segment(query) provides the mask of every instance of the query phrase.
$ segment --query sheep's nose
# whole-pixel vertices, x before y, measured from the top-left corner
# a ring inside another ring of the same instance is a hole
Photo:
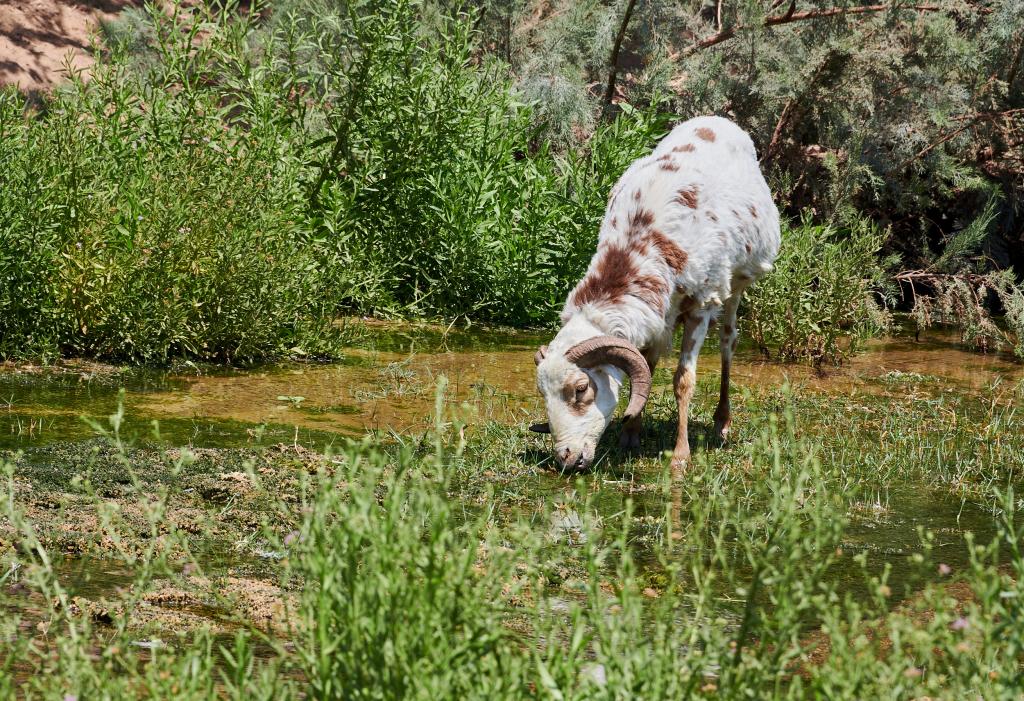
[[[567,447],[557,450],[556,455],[562,470],[578,470],[584,467],[586,463],[583,453],[575,454]]]

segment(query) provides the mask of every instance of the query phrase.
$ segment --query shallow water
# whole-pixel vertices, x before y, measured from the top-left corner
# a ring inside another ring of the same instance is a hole
[[[329,441],[332,435],[359,436],[367,430],[419,431],[431,425],[437,383],[443,374],[448,380],[447,402],[491,419],[526,423],[543,409],[535,391],[533,354],[547,334],[477,331],[444,333],[432,327],[400,329],[370,326],[360,347],[351,349],[344,361],[329,364],[288,363],[248,369],[200,368],[118,371],[100,366],[73,363],[48,370],[25,365],[0,367],[0,449],[18,449],[47,442],[91,437],[95,431],[83,418],[106,424],[106,418],[117,406],[119,388],[124,387],[125,430],[129,435],[149,436],[158,420],[162,437],[170,443],[217,447],[250,443],[260,429],[264,440],[295,440],[313,444]],[[893,394],[907,391],[899,380],[910,374],[916,381],[914,391],[986,394],[994,382],[1014,383],[1024,378],[1024,367],[1004,355],[971,353],[958,347],[952,337],[935,335],[922,342],[906,339],[877,340],[845,366],[820,370],[765,361],[753,349],[740,347],[733,365],[733,386],[739,392],[790,383],[795,391],[831,394]],[[710,378],[718,374],[717,345],[709,341],[702,354],[699,374]],[[656,392],[670,392],[671,373],[664,362],[655,377]]]
[[[125,429],[130,434],[149,436],[153,421],[159,421],[161,435],[171,443],[187,443],[204,448],[250,443],[255,427],[264,426],[274,435],[310,442],[329,439],[329,434],[357,437],[367,430],[406,430],[430,425],[438,380],[443,375],[448,379],[448,402],[489,410],[506,409],[511,412],[534,403],[533,352],[542,339],[541,335],[480,332],[441,333],[434,328],[398,330],[390,328],[368,332],[360,347],[351,349],[344,361],[332,363],[286,363],[248,369],[195,368],[119,372],[102,366],[72,363],[48,369],[27,365],[0,367],[0,449],[15,449],[57,440],[87,438],[95,433],[83,418],[104,423],[117,404],[119,388],[124,387]]]

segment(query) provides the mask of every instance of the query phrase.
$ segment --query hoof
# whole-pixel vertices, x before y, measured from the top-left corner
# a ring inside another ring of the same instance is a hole
[[[724,445],[727,441],[731,424],[731,420],[729,419],[724,420],[716,419],[713,428],[712,439],[720,446]]]
[[[690,455],[688,451],[685,455],[675,454],[672,456],[671,467],[673,477],[680,477],[688,470],[690,463]]]
[[[624,432],[620,435],[619,444],[620,449],[629,452],[635,452],[639,451],[641,445],[639,432]]]

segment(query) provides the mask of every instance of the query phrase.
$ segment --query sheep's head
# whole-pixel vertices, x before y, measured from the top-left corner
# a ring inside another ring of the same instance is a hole
[[[645,404],[651,387],[651,373],[646,361],[636,347],[624,340],[609,336],[598,336],[574,345],[563,354],[549,353],[545,345],[536,354],[538,388],[545,400],[549,422],[531,426],[532,431],[552,434],[555,442],[555,456],[563,469],[586,469],[592,464],[599,439],[611,421],[618,400],[619,376],[609,371],[614,366],[630,377],[631,393],[624,420],[639,415]]]

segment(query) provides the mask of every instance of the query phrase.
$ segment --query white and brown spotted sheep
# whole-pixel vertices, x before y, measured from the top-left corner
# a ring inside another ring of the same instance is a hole
[[[624,417],[620,444],[626,449],[638,449],[642,412],[651,388],[651,375],[660,356],[670,350],[675,329],[682,324],[682,351],[673,384],[680,414],[672,468],[679,472],[690,458],[687,429],[688,407],[694,391],[698,353],[711,323],[717,319],[721,343],[722,376],[714,432],[723,441],[730,427],[729,372],[737,337],[736,311],[743,291],[772,268],[780,243],[779,215],[760,171],[753,142],[743,130],[725,118],[699,117],[676,126],[651,154],[634,162],[613,188],[599,234],[598,246],[586,274],[569,295],[561,316],[562,327],[549,345],[536,352],[538,387],[545,400],[549,422],[533,426],[532,430],[553,433],[556,457],[563,469],[586,469],[592,464],[599,439],[611,421],[624,377],[630,377],[631,395]]]

